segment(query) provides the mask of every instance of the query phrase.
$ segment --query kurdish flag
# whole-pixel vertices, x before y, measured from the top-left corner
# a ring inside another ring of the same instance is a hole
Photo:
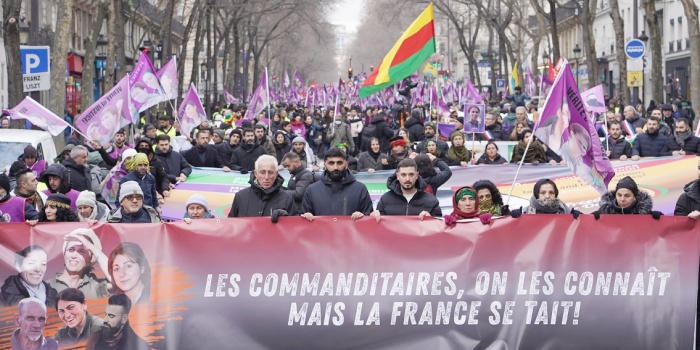
[[[433,4],[431,3],[409,27],[402,35],[382,61],[363,83],[358,95],[363,98],[379,91],[409,76],[418,70],[426,59],[436,52],[434,23]]]

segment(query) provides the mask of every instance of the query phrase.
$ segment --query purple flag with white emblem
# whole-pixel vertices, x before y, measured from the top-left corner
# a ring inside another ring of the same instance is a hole
[[[129,81],[130,75],[127,75],[116,85],[98,100],[85,110],[76,118],[75,123],[76,128],[84,134],[89,140],[97,142],[104,147],[108,146],[112,138],[118,130],[132,122],[132,116],[138,114],[130,96]]]
[[[62,133],[66,127],[71,127],[64,119],[57,116],[52,112],[28,96],[27,96],[16,106],[8,111],[11,113],[9,115],[10,119],[25,119],[29,121],[34,125],[44,130],[48,131],[51,135],[56,136]]]
[[[244,119],[253,120],[257,115],[263,111],[265,107],[269,105],[270,99],[268,93],[267,78],[267,74],[262,74],[258,85],[249,102],[249,104],[245,114]]]
[[[136,114],[131,117],[134,123],[138,118],[138,113],[143,111],[158,103],[162,102],[165,97],[165,93],[162,88],[152,64],[146,53],[142,52],[140,58],[134,66],[133,70],[130,74],[130,79],[129,83],[130,95],[137,112]]]
[[[180,131],[182,135],[190,135],[191,131],[207,119],[207,116],[196,89],[191,83],[189,89],[179,108],[178,115],[180,123]]]

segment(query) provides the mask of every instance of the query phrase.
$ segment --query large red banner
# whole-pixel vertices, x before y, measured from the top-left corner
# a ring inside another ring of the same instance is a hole
[[[125,292],[135,302],[128,319],[136,334],[157,349],[630,349],[689,349],[693,348],[698,278],[699,244],[697,223],[685,217],[604,216],[598,221],[585,214],[575,221],[570,215],[524,215],[518,219],[496,219],[489,226],[474,221],[447,228],[442,220],[407,217],[384,217],[379,224],[369,217],[353,223],[347,218],[318,218],[310,223],[299,217],[284,217],[275,225],[267,219],[197,220],[193,223],[101,225],[93,227],[102,251],[119,266],[120,256],[112,252],[123,242],[133,242],[142,249],[146,260],[138,260],[144,290],[135,296]],[[0,224],[0,273],[6,282],[17,276],[16,253],[30,245],[42,246],[49,256],[43,279],[51,285],[69,262],[64,256],[64,236],[85,224],[40,224],[33,228],[23,224]],[[7,305],[0,312],[0,349],[9,349],[17,306]],[[64,324],[51,306],[43,335],[52,338]],[[89,313],[104,318],[109,294],[87,301]],[[113,271],[112,293],[128,289],[118,271]],[[97,263],[94,272],[96,280],[106,276]]]

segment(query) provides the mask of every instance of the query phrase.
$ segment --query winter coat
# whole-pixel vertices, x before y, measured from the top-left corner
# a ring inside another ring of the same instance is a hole
[[[441,155],[446,155],[449,149],[449,145],[446,141],[439,140],[437,136],[436,136],[431,139],[426,138],[424,142],[418,143],[416,146],[416,152],[421,153],[426,153],[425,148],[426,142],[431,140],[436,142],[437,146],[440,151]]]
[[[307,188],[313,181],[313,174],[306,168],[302,164],[302,166],[296,169],[292,173],[285,191],[292,195],[294,199],[297,208],[301,208],[302,201]]]
[[[243,145],[234,150],[228,167],[232,170],[239,171],[245,171],[249,172],[255,170],[255,161],[262,155],[268,154],[262,145],[254,144],[250,150],[245,150]]]
[[[216,150],[213,146],[207,146],[203,153],[205,154],[200,158],[200,148],[196,146],[183,153],[183,156],[188,163],[194,167],[208,167],[219,168],[224,167],[219,161],[218,154]]]
[[[349,125],[342,123],[339,125],[335,125],[332,127],[328,128],[327,135],[330,142],[330,147],[335,147],[339,143],[344,143],[348,144],[348,149],[349,153],[353,153],[355,149],[355,145],[354,142]]]
[[[477,165],[481,164],[485,164],[489,165],[494,164],[503,164],[508,163],[506,159],[504,158],[499,154],[497,154],[495,159],[492,161],[485,153],[480,156],[476,163]]]
[[[136,171],[131,171],[120,180],[120,187],[117,192],[116,198],[120,197],[119,192],[120,194],[121,186],[122,184],[128,181],[134,181],[139,184],[140,187],[143,192],[143,204],[146,206],[150,206],[154,208],[158,208],[158,198],[156,188],[156,183],[155,179],[152,174],[148,173],[143,177],[140,177]]]
[[[630,207],[623,209],[616,204],[615,191],[609,191],[601,196],[598,211],[601,214],[651,214],[653,205],[652,198],[645,191],[639,191],[636,197],[636,202]]]
[[[264,189],[260,187],[254,177],[251,174],[250,186],[236,193],[228,216],[229,218],[238,217],[258,217],[271,216],[272,212],[277,209],[283,209],[290,215],[296,215],[296,210],[293,195],[281,189],[285,179],[278,175],[274,185],[268,189]]]
[[[424,141],[425,137],[424,132],[424,126],[422,122],[417,118],[410,117],[404,122],[404,127],[408,130],[409,134],[409,139],[412,143]]]
[[[442,214],[438,199],[432,194],[425,192],[427,184],[423,179],[419,177],[416,183],[417,191],[408,203],[406,198],[403,194],[400,182],[395,174],[388,178],[387,183],[388,192],[382,195],[377,205],[377,209],[381,215],[418,215],[423,211],[428,211],[432,217],[441,217]]]
[[[172,146],[167,153],[163,153],[158,149],[155,150],[155,157],[162,163],[168,178],[171,183],[175,183],[177,181],[176,178],[180,176],[180,174],[190,175],[192,171],[192,167],[179,152],[173,151]]]
[[[508,136],[503,127],[500,123],[495,123],[485,127],[485,131],[489,131],[493,137],[493,141],[504,141],[508,139]],[[485,141],[486,139],[484,133],[476,133],[474,138],[478,141]]]
[[[382,159],[388,159],[387,155],[383,153],[380,153],[376,161],[368,152],[363,152],[359,154],[357,167],[359,172],[367,172],[370,168],[376,170],[384,170],[384,164],[382,164]]]
[[[138,212],[134,214],[128,214],[124,212],[121,207],[116,208],[110,215],[107,221],[110,223],[157,223],[161,221],[160,217],[155,209],[147,205],[143,205],[142,209]]]
[[[365,185],[357,180],[350,171],[346,170],[343,179],[339,182],[332,182],[327,173],[324,173],[323,179],[312,184],[307,189],[302,202],[302,213],[310,213],[317,216],[323,216],[336,215],[349,216],[356,212],[360,212],[368,216],[373,210],[373,205],[368,191]]]
[[[258,142],[263,148],[265,150],[266,154],[270,155],[275,156],[276,154],[275,148],[273,143],[267,136],[263,136],[263,140]],[[274,129],[273,132],[275,132]]]
[[[388,153],[391,149],[389,140],[394,136],[394,132],[386,121],[378,115],[372,118],[371,124],[374,124],[376,128],[375,136],[379,141],[381,152]]]
[[[684,141],[683,147],[681,148],[680,144],[677,143],[674,135],[670,135],[672,136],[668,137],[665,145],[661,152],[662,155],[672,155],[672,151],[679,151],[682,149],[688,155],[692,154],[696,155],[700,155],[700,138],[692,135]]]
[[[27,289],[22,283],[20,275],[10,275],[4,282],[0,290],[0,296],[5,306],[13,306],[18,305],[21,300],[30,297],[29,291]],[[42,281],[46,291],[46,299],[45,303],[48,308],[53,308],[56,304],[56,300],[58,292],[46,282]]]
[[[91,178],[88,167],[76,164],[72,158],[67,158],[62,163],[65,167],[67,172],[68,180],[74,190],[81,192],[86,190],[90,191],[94,191],[91,185]]]
[[[646,132],[641,134],[636,135],[634,142],[632,154],[642,157],[655,157],[662,156],[662,150],[667,142],[668,138],[660,134],[659,132],[652,134]]]
[[[219,158],[219,162],[223,165],[227,165],[230,161],[233,151],[239,146],[233,146],[228,143],[228,141],[225,141],[218,144],[215,144],[214,147],[217,151],[217,154]]]
[[[616,140],[614,140],[610,137],[606,138],[607,146],[611,152],[609,158],[610,160],[619,159],[623,155],[627,156],[629,159],[632,155],[632,146],[625,138],[621,136]],[[602,150],[604,152],[608,149],[606,148]]]
[[[291,149],[291,147],[290,143],[285,140],[285,142],[281,144],[275,144],[275,151],[276,151],[274,156],[275,156],[279,164],[283,163],[282,162],[282,159],[286,153],[287,154]]]
[[[681,194],[677,201],[674,212],[674,215],[679,216],[686,216],[692,212],[696,210],[700,211],[700,180],[696,180],[685,185],[684,189],[685,193]]]
[[[163,191],[169,191],[169,186],[170,182],[166,171],[162,162],[154,156],[149,160],[149,172],[153,175],[155,179],[156,189],[157,192],[162,195]]]
[[[109,217],[110,211],[109,207],[105,204],[101,202],[96,202],[96,207],[94,207],[93,212],[97,211],[92,219],[97,221],[99,223],[105,223]],[[87,222],[88,218],[82,217],[76,210],[76,216],[79,218],[80,222]]]
[[[452,175],[452,173],[449,167],[445,162],[437,158],[432,161],[434,167],[437,167],[440,171],[433,175],[425,176],[421,175],[421,176],[431,188],[433,193],[437,195],[438,188],[450,179]]]
[[[633,120],[627,120],[625,121],[629,121],[633,128],[641,128],[643,129],[647,122],[648,121],[644,118],[640,116],[635,116]]]

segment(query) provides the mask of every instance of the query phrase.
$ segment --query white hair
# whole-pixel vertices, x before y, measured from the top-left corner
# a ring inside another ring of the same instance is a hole
[[[523,106],[520,106],[516,107],[516,113],[520,112],[525,113],[527,113],[527,109]]]
[[[23,310],[24,306],[28,304],[35,303],[40,306],[41,306],[44,311],[45,315],[47,310],[45,303],[39,299],[32,297],[28,297],[30,298],[25,298],[21,300],[18,304],[18,313],[19,315],[23,315]]]
[[[80,145],[76,146],[71,150],[70,157],[74,159],[82,155],[82,154],[84,151],[86,155],[88,153],[88,149],[85,146]]]
[[[255,162],[255,168],[257,171],[260,167],[262,163],[269,163],[274,164],[274,168],[277,169],[279,164],[278,163],[276,157],[274,157],[270,155],[261,155]]]

